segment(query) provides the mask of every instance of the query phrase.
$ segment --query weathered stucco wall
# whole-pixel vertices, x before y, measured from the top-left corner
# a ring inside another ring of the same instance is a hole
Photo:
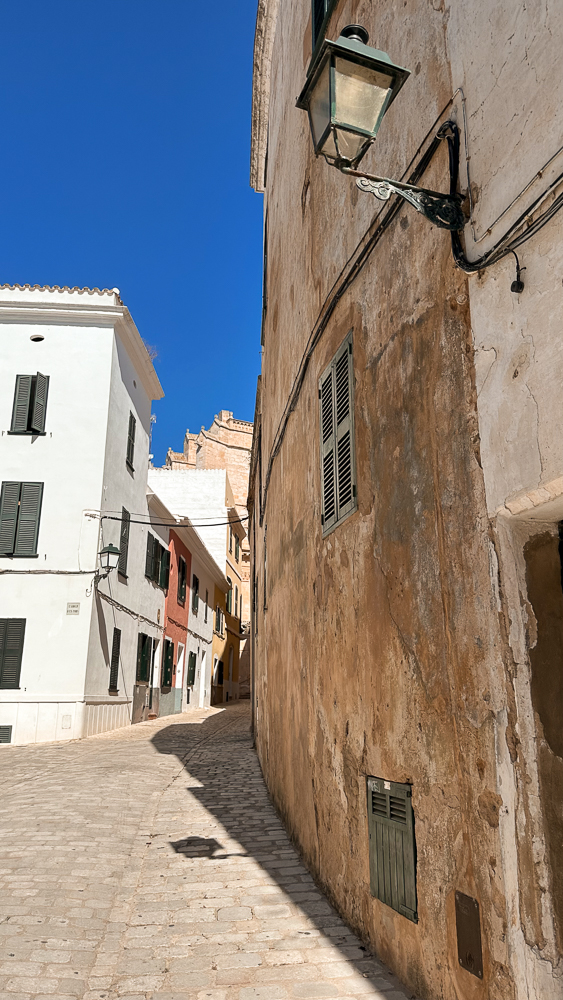
[[[563,513],[563,460],[556,389],[562,374],[558,325],[562,298],[558,216],[521,252],[526,288],[522,296],[512,294],[513,257],[469,279],[453,264],[448,237],[405,206],[376,246],[363,270],[343,294],[313,352],[281,442],[277,432],[312,332],[335,283],[381,206],[313,155],[306,116],[294,108],[310,60],[310,5],[304,0],[279,5],[272,58],[266,191],[268,270],[260,412],[253,464],[253,573],[256,580],[253,644],[257,746],[271,793],[308,862],[347,918],[420,997],[552,1000],[563,997],[560,964],[560,760],[538,691],[546,674],[546,651],[559,642],[554,543],[532,541],[541,531],[552,539]],[[486,5],[479,0],[454,10],[440,1],[404,0],[401,6],[342,0],[332,16],[328,37],[354,21],[367,26],[374,44],[413,72],[361,167],[397,178],[449,112],[464,126],[460,86],[465,96],[477,225],[488,226],[558,147],[555,101],[541,109],[540,51],[554,72],[562,34],[559,13],[539,12],[540,2],[516,12],[506,0]],[[353,334],[358,510],[322,541],[317,380],[350,330]],[[417,849],[418,925],[370,896],[365,776],[412,783]],[[454,906],[456,890],[479,899],[484,963],[483,982],[459,967]],[[430,188],[448,189],[447,152],[441,148],[421,182]],[[553,613],[543,620],[543,587],[549,587]],[[549,583],[543,583],[543,557],[549,562]],[[496,87],[512,90],[503,103]]]

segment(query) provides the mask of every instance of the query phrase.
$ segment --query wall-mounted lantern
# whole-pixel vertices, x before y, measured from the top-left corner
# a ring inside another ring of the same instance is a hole
[[[105,576],[109,575],[110,572],[117,567],[120,555],[120,551],[117,547],[110,543],[101,550],[99,554],[101,568]]]
[[[384,115],[411,72],[394,64],[386,53],[368,46],[368,32],[360,25],[350,25],[344,28],[338,41],[324,40],[297,102],[297,107],[308,112],[315,153],[343,172],[356,177],[359,189],[371,193],[380,200],[388,200],[393,193],[399,195],[438,226],[453,231],[462,229],[466,221],[461,206],[461,197],[432,191],[389,179],[361,173],[355,169],[375,138]]]

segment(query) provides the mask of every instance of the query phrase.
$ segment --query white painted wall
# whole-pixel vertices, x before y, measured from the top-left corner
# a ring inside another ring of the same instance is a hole
[[[188,517],[197,524],[197,531],[215,560],[221,567],[224,563],[227,546],[227,503],[233,502],[226,470],[176,470],[161,468],[149,470],[149,486],[157,492],[169,509],[177,516]],[[202,526],[207,521],[210,527]]]
[[[92,584],[99,546],[101,507],[121,510],[122,503],[132,512],[146,510],[145,494],[151,395],[160,395],[157,379],[128,313],[116,293],[0,287],[0,480],[44,482],[37,557],[28,559],[0,557],[0,617],[26,618],[20,691],[0,690],[0,725],[13,725],[12,743],[76,738],[85,733],[127,723],[130,675],[119,698],[108,697],[109,659],[103,633],[109,634],[110,653],[115,610],[105,605],[99,629]],[[16,374],[34,374],[39,371],[50,377],[45,436],[9,436]],[[137,547],[142,544],[131,529],[130,560],[135,567],[129,586],[130,607],[154,615],[164,599],[144,588],[144,552],[141,560]],[[137,479],[126,472],[125,455],[129,409],[137,413]],[[122,652],[137,644],[134,620],[123,614]],[[103,539],[119,540],[119,525],[103,522]],[[80,603],[79,615],[67,615],[67,602]],[[100,589],[127,590],[110,578]],[[39,344],[30,340],[32,333],[45,337]]]

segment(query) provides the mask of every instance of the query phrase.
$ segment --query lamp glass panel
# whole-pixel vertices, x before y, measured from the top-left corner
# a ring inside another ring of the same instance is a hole
[[[331,158],[338,158],[338,154],[335,143],[333,131],[331,130],[328,135],[323,145],[318,152]]]
[[[366,140],[366,136],[360,136],[336,127],[337,144],[340,157],[347,159],[353,162],[360,153],[363,146],[370,143],[372,140]]]
[[[335,61],[335,101],[334,116],[335,120],[374,134],[377,129],[382,111],[393,83],[393,77],[378,70],[368,68],[342,58],[337,57]]]
[[[309,113],[315,148],[317,148],[319,142],[330,121],[331,108],[330,95],[330,60],[327,60],[319,76],[312,92],[309,104]]]

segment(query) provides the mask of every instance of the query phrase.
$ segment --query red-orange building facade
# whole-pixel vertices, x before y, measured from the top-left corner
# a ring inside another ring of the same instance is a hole
[[[168,588],[166,595],[163,646],[161,665],[159,715],[163,716],[182,712],[183,689],[186,685],[186,656],[192,556],[189,550],[174,530],[170,530],[169,540],[170,568]]]

